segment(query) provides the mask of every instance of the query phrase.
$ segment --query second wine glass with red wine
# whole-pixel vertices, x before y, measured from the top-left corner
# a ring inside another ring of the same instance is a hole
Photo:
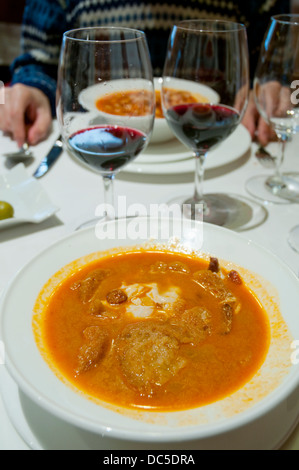
[[[107,208],[105,216],[112,218],[116,215],[113,198],[113,182],[115,175],[140,154],[149,142],[153,127],[155,111],[155,96],[152,69],[147,41],[144,32],[132,29],[115,27],[94,27],[73,30],[66,32],[63,37],[58,74],[57,101],[57,116],[62,135],[69,150],[75,158],[90,169],[102,175],[104,182],[104,200],[100,206]]]
[[[228,21],[206,20],[187,20],[179,23],[173,27],[170,36],[163,74],[162,97],[162,104],[165,117],[169,125],[178,139],[193,151],[196,160],[195,183],[195,189],[193,195],[189,197],[175,198],[196,218],[200,212],[204,221],[220,225],[225,225],[229,210],[225,196],[221,197],[214,194],[204,194],[203,187],[205,164],[209,151],[223,142],[236,128],[241,121],[247,105],[249,89],[249,71],[247,37],[244,25]]]

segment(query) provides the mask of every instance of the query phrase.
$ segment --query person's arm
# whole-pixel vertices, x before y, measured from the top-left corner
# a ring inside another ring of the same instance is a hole
[[[0,104],[0,129],[5,133],[11,136],[21,148],[24,142],[34,145],[46,138],[51,127],[52,121],[51,109],[49,100],[45,94],[37,88],[25,85],[17,83],[13,86],[5,89],[4,104]]]
[[[20,146],[27,140],[29,144],[34,144],[46,137],[48,131],[51,124],[51,120],[55,115],[55,103],[57,68],[63,32],[68,29],[66,13],[63,9],[59,0],[27,0],[24,11],[21,42],[22,50],[21,54],[13,63],[11,67],[12,78],[11,83],[5,94],[5,104],[0,106],[0,128],[5,132],[10,133]]]
[[[12,73],[12,79],[10,85],[21,84],[36,88],[43,92],[49,101],[52,116],[55,117],[55,103],[57,66],[49,66],[45,63],[40,63],[36,60],[35,60],[31,54],[24,54],[15,60],[11,67]]]
[[[256,141],[261,145],[266,146],[271,140],[276,140],[276,136],[274,131],[264,120],[257,109],[253,94],[253,90],[250,93],[248,105],[244,116],[242,122],[242,124],[246,127],[250,134],[252,139]]]

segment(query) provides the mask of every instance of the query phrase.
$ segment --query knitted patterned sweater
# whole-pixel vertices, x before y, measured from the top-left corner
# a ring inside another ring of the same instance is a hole
[[[133,0],[27,0],[24,12],[21,43],[22,53],[14,62],[11,67],[12,77],[12,83],[21,83],[41,89],[48,97],[50,101],[53,115],[55,115],[55,102],[57,66],[63,32],[73,28],[100,25],[119,25],[143,30],[147,37],[155,76],[159,75],[163,66],[169,33],[173,24],[181,19],[204,18],[223,19],[241,22],[246,25],[248,32],[249,51],[251,58],[251,72],[253,74],[260,44],[269,20],[272,14],[290,12],[289,0],[151,0],[147,1]]]

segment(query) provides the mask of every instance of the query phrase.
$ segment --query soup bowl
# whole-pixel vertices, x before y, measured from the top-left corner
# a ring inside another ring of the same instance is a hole
[[[1,302],[1,339],[5,346],[5,361],[8,372],[24,394],[53,416],[83,430],[95,433],[103,444],[103,448],[136,449],[273,449],[280,446],[296,422],[299,410],[299,373],[296,347],[299,330],[297,308],[299,301],[299,281],[290,269],[275,255],[237,233],[215,226],[195,221],[191,223],[179,219],[144,217],[137,217],[99,223],[94,227],[79,231],[55,243],[32,260],[16,275],[7,288]],[[146,409],[131,409],[97,400],[79,391],[53,368],[50,361],[41,353],[33,327],[33,319],[37,309],[46,303],[54,289],[69,273],[70,269],[80,269],[88,262],[97,259],[103,254],[135,251],[139,247],[146,251],[161,248],[181,253],[194,253],[202,258],[217,257],[224,269],[237,270],[248,287],[258,299],[268,314],[271,334],[269,349],[264,362],[248,383],[230,395],[212,403],[195,408],[171,412],[153,411]]]
[[[144,80],[138,79],[130,80],[113,80],[108,84],[98,83],[87,88],[80,93],[79,100],[83,108],[88,110],[91,114],[90,124],[95,125],[102,123],[108,123],[115,124],[116,120],[116,114],[108,112],[107,104],[110,110],[110,97],[113,101],[113,95],[120,92],[125,93],[135,91],[142,87],[146,89],[149,88],[149,84]],[[161,104],[161,90],[163,81],[161,77],[154,77],[154,84],[156,95],[156,111],[153,129],[150,139],[150,144],[157,144],[169,141],[176,138],[169,126],[163,114]],[[218,95],[210,88],[201,84],[181,79],[166,79],[166,82],[174,93],[178,93],[181,91],[188,92],[192,99],[200,101],[203,97],[208,101],[216,103],[219,99]],[[128,125],[143,130],[143,120],[146,127],[146,120],[141,116],[131,116],[129,122],[126,117],[122,117],[120,113],[117,117],[118,124]],[[105,103],[100,102],[104,97]],[[116,108],[112,104],[111,109]]]

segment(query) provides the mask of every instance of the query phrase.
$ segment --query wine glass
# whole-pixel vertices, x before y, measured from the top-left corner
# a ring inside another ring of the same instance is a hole
[[[58,73],[57,100],[57,118],[67,148],[76,159],[90,169],[102,175],[104,183],[104,202],[99,206],[104,208],[102,216],[106,218],[116,218],[116,209],[114,205],[113,182],[116,174],[141,153],[148,143],[152,132],[155,113],[155,95],[152,69],[147,41],[144,32],[133,29],[114,27],[91,27],[67,31],[63,36]]]
[[[259,113],[263,118],[274,130],[280,143],[280,152],[274,161],[275,168],[273,174],[269,176],[261,175],[249,179],[246,183],[247,191],[252,195],[265,201],[284,204],[290,201],[299,201],[299,180],[295,174],[282,174],[281,167],[284,160],[286,144],[299,129],[299,101],[296,95],[296,83],[299,78],[299,15],[287,14],[289,15],[279,15],[271,17],[262,45],[254,79],[254,96]]]
[[[242,118],[248,102],[249,84],[249,73],[247,35],[244,25],[228,21],[208,20],[186,20],[174,25],[170,35],[163,73],[162,94],[162,104],[164,115],[170,127],[178,139],[193,151],[196,163],[195,174],[195,189],[193,194],[190,198],[180,197],[174,199],[182,206],[183,213],[187,212],[188,217],[198,218],[214,224],[223,225],[230,215],[229,198],[224,195],[204,194],[203,189],[205,162],[209,151],[221,143],[236,129]]]
[[[295,225],[290,231],[288,239],[289,244],[293,250],[299,253],[299,225]]]

